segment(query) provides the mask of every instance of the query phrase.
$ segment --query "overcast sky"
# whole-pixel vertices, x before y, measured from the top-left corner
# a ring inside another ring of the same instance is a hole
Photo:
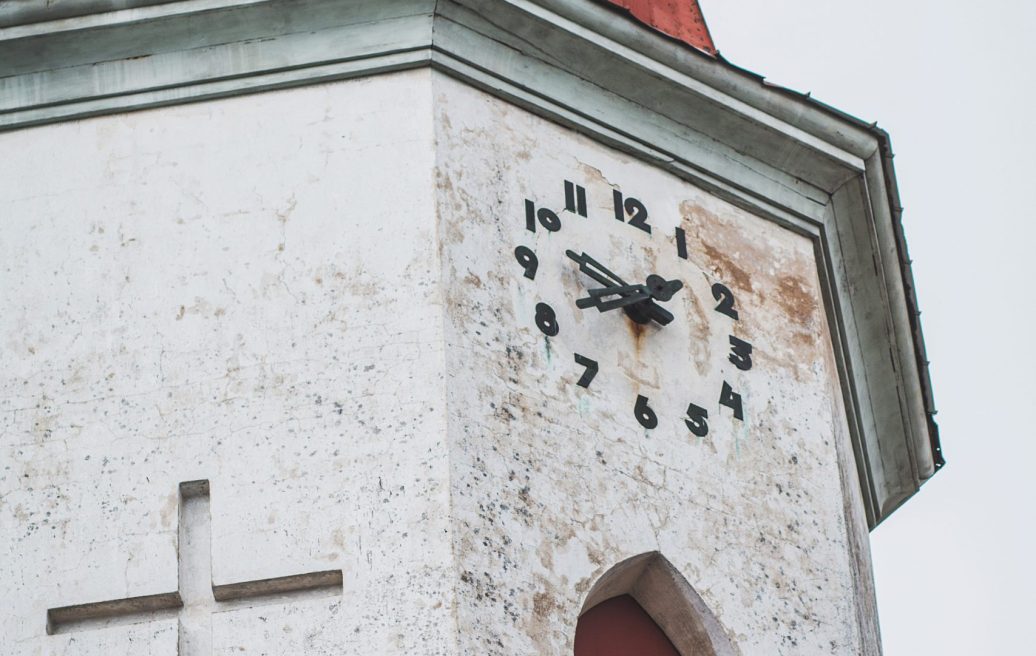
[[[1036,617],[1036,482],[1031,472],[1036,460],[1036,359],[1032,346],[1036,312],[1036,223],[1033,210],[1036,188],[1036,3],[1029,0],[878,0],[848,2],[840,0],[699,0],[719,51],[732,62],[881,126],[891,133],[909,248],[912,256],[947,467],[871,535],[885,655],[1036,655],[1032,633]]]

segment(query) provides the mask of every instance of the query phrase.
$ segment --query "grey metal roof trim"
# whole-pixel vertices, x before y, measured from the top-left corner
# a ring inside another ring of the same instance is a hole
[[[717,52],[714,59],[733,71],[757,81],[769,89],[820,110],[838,119],[852,124],[867,131],[876,137],[879,143],[890,211],[893,219],[893,228],[896,239],[901,274],[908,304],[908,311],[915,348],[917,364],[928,423],[930,445],[936,472],[945,465],[938,425],[935,420],[936,411],[930,369],[920,318],[921,313],[918,302],[912,267],[902,222],[903,207],[901,206],[890,135],[875,122],[868,122],[814,98],[808,91],[804,93],[767,81],[764,76],[734,64]],[[713,59],[711,55],[684,44],[688,49],[693,50],[701,56]]]

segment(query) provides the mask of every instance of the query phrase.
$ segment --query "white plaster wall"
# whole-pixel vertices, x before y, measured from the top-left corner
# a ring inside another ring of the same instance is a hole
[[[222,613],[213,620],[214,654],[449,653],[453,639],[443,385],[443,338],[434,215],[434,163],[430,73],[426,70],[66,123],[0,135],[0,361],[0,591],[0,654],[174,654],[176,621],[45,636],[46,608],[176,590],[177,483],[202,478],[212,480],[213,580],[226,583],[338,568],[345,572],[342,596]]]
[[[569,654],[576,618],[588,588],[611,566],[634,554],[660,549],[703,596],[743,654],[854,654],[859,644],[854,560],[846,529],[847,436],[810,242],[687,184],[439,74],[425,70],[62,124],[0,135],[0,268],[0,358],[0,586],[14,602],[0,606],[0,654],[174,654],[176,620],[50,636],[44,634],[46,608],[176,590],[176,485],[185,480],[210,478],[216,584],[341,567],[342,596],[227,611],[212,620],[215,654]],[[577,311],[573,302],[587,284],[563,254],[565,249],[585,250],[639,282],[651,270],[683,279],[672,326],[636,333],[621,315]],[[524,198],[560,210],[565,178],[587,186],[591,218],[563,217],[561,233],[524,231]],[[655,232],[649,236],[612,219],[613,184],[648,203]],[[736,326],[713,311],[709,285],[718,279],[736,291],[742,318]],[[725,361],[730,331],[754,343],[755,367],[742,373]],[[533,308],[542,299],[556,308],[563,332],[548,342],[532,324]],[[724,378],[744,395],[746,422],[736,422],[715,403]],[[679,419],[690,401],[709,407],[711,434],[692,437]],[[631,407],[637,393],[648,395],[661,423],[650,433],[635,423]],[[601,371],[589,390],[578,389],[574,350],[599,360]],[[525,281],[511,253],[522,243],[541,257],[537,281]],[[678,221],[688,231],[690,260],[677,260],[671,234]]]
[[[742,654],[850,654],[861,652],[857,591],[854,554],[847,534],[846,487],[856,484],[847,455],[850,448],[811,241],[707,194],[692,185],[443,76],[435,77],[439,203],[448,307],[447,360],[453,508],[459,587],[460,652],[472,654],[570,654],[576,620],[588,589],[610,567],[635,554],[658,550],[672,562],[711,607]],[[565,249],[587,252],[633,283],[653,272],[682,279],[686,286],[669,305],[677,318],[668,328],[639,331],[619,312],[578,311],[574,303],[590,283],[564,255]],[[645,202],[651,213],[652,235],[615,221],[611,201],[615,186]],[[525,198],[560,212],[564,227],[557,233],[525,230]],[[710,286],[719,280],[735,291],[741,318],[737,324],[715,312]],[[726,360],[731,332],[754,344],[754,368],[742,373]],[[589,219],[563,212],[565,179],[587,187]],[[711,431],[705,439],[692,436],[681,419],[689,401],[709,409]],[[548,339],[534,326],[534,306],[543,300],[556,310],[561,333]],[[743,395],[745,422],[737,421],[717,403],[723,379]],[[636,394],[645,394],[659,417],[659,427],[647,432],[633,417]],[[525,279],[512,251],[520,244],[532,248],[540,260],[535,282]],[[575,351],[599,361],[600,371],[588,390],[575,385],[583,370],[572,361]],[[689,260],[677,259],[673,234],[678,224],[688,232]]]

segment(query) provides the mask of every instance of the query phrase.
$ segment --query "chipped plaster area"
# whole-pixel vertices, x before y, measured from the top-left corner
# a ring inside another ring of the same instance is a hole
[[[610,567],[635,554],[659,549],[699,592],[743,654],[846,654],[860,651],[855,562],[847,534],[840,451],[849,447],[811,243],[689,184],[438,74],[434,79],[438,159],[436,173],[447,299],[447,359],[454,540],[460,580],[458,594],[460,653],[569,655],[578,614],[589,587]],[[667,328],[637,327],[619,312],[580,311],[573,305],[589,282],[564,255],[565,249],[587,252],[630,282],[643,282],[648,272],[682,280],[686,286],[669,305],[677,319]],[[614,219],[611,190],[618,188],[648,205],[651,236]],[[528,232],[525,226],[524,199],[559,212],[562,230]],[[734,292],[741,320],[734,322],[716,312],[710,286],[721,281]],[[727,360],[730,334],[754,344],[752,370],[739,372]],[[563,212],[565,179],[586,187],[589,218]],[[681,420],[691,401],[709,410],[710,435],[695,438]],[[554,307],[561,333],[548,339],[534,325],[535,306],[542,301]],[[737,421],[718,401],[723,380],[743,395],[745,421]],[[656,430],[644,430],[633,416],[636,395],[646,395],[660,420]],[[512,251],[521,244],[535,251],[540,263],[535,280],[525,279]],[[575,352],[599,361],[600,371],[588,390],[575,385],[583,370],[573,362]],[[679,224],[688,236],[688,260],[677,258],[674,231]]]
[[[224,613],[213,624],[215,653],[446,653],[452,649],[448,535],[441,326],[432,175],[434,161],[429,71],[412,72],[73,122],[1,135],[0,150],[18,155],[0,160],[5,225],[0,240],[4,282],[0,289],[0,517],[0,587],[11,601],[0,610],[0,653],[161,654],[168,626],[105,629],[81,639],[78,652],[67,648],[77,637],[44,635],[46,608],[176,590],[177,483],[206,477],[211,483],[214,582],[226,583],[342,568],[345,582],[340,598]]]

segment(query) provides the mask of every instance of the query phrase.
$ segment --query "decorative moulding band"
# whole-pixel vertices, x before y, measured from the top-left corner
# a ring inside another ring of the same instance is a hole
[[[679,44],[634,21],[620,20],[609,6],[588,0],[307,0],[304,5],[296,0],[79,0],[53,4],[41,1],[0,4],[0,131],[65,120],[422,67],[434,68],[670,171],[815,240],[825,282],[864,502],[872,527],[913,494],[941,463],[922,339],[899,220],[899,206],[886,134],[816,102],[764,85],[758,77]]]

